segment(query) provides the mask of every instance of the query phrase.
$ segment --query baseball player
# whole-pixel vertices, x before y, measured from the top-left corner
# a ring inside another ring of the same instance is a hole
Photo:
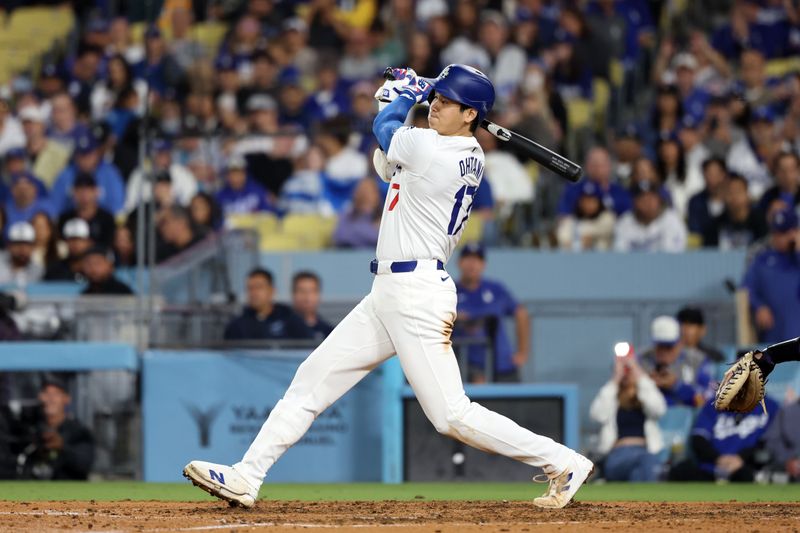
[[[412,69],[393,69],[393,81],[388,81],[378,93],[391,102],[374,119],[373,130],[384,153],[375,154],[376,169],[390,185],[382,218],[376,256],[369,268],[375,276],[371,292],[350,312],[319,347],[300,366],[290,386],[271,413],[241,461],[230,466],[192,460],[184,469],[184,475],[203,490],[234,505],[253,507],[265,475],[282,454],[305,434],[316,417],[381,363],[396,354],[407,379],[425,413],[438,431],[486,452],[500,454],[542,469],[550,485],[546,493],[533,501],[539,507],[560,508],[568,504],[593,469],[593,463],[581,455],[469,400],[465,394],[450,338],[456,315],[456,286],[445,268],[467,221],[484,169],[484,155],[473,133],[494,104],[495,88],[481,71],[456,63],[445,68],[435,80],[420,79]],[[434,94],[428,115],[430,130],[402,126],[411,107],[426,100]]]

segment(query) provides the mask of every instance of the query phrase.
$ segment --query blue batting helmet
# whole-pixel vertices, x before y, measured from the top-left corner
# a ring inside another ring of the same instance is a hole
[[[446,67],[433,82],[435,92],[441,94],[449,99],[477,110],[479,122],[483,120],[492,108],[495,98],[495,91],[492,83],[486,75],[474,67],[461,64],[451,64]]]

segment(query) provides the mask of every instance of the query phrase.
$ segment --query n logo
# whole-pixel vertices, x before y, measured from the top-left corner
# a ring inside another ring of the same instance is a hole
[[[185,405],[188,411],[197,425],[199,433],[199,443],[201,447],[206,448],[210,446],[210,432],[212,424],[223,408],[223,403],[218,403],[204,411],[197,407],[192,405]]]
[[[225,484],[224,475],[213,470],[209,470],[210,478],[215,481],[219,482],[219,483],[224,485]]]

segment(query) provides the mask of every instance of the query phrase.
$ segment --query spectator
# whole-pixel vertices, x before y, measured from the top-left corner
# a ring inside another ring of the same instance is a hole
[[[767,213],[772,202],[776,200],[780,200],[784,202],[786,206],[793,207],[797,210],[800,205],[800,157],[797,153],[789,151],[783,151],[777,155],[774,164],[775,185],[766,191],[759,201],[759,210],[763,213]]]
[[[699,236],[706,234],[716,218],[722,214],[725,207],[725,201],[728,175],[724,160],[717,157],[713,157],[704,161],[702,166],[705,188],[690,199],[688,206],[688,231]]]
[[[85,252],[81,261],[82,271],[88,283],[86,288],[81,293],[85,295],[130,295],[134,293],[126,284],[118,280],[114,275],[114,258],[112,252],[107,248],[103,246],[94,246]]]
[[[48,480],[86,480],[94,459],[94,442],[92,432],[68,414],[67,410],[72,400],[64,381],[50,376],[44,380],[39,396],[43,420],[40,427],[32,428],[33,438],[29,445],[25,447],[22,457],[22,478]]]
[[[161,245],[157,247],[156,254],[156,262],[162,262],[186,250],[201,240],[200,236],[196,235],[191,220],[189,213],[186,209],[179,206],[172,206],[164,211],[163,215],[159,217],[159,233],[162,240]]]
[[[631,193],[634,198],[633,211],[624,214],[616,223],[614,249],[618,251],[680,252],[685,250],[687,242],[687,234],[685,225],[677,213],[672,209],[664,205],[663,192],[659,189],[646,181],[632,188]]]
[[[43,197],[42,192],[43,186],[40,181],[28,172],[25,171],[16,173],[11,176],[11,196],[6,203],[5,210],[8,225],[18,222],[29,222],[35,214],[39,212],[44,212],[51,216],[53,211],[51,203]]]
[[[704,185],[703,164],[712,154],[703,142],[704,137],[703,124],[692,115],[687,115],[682,118],[678,136],[684,161],[683,169],[684,179],[681,184],[686,192],[686,203],[695,194],[701,191]]]
[[[35,229],[27,222],[18,222],[11,225],[8,232],[6,251],[0,252],[0,284],[14,284],[20,287],[24,287],[29,284],[41,280],[43,273],[43,268],[41,264],[34,261],[33,257],[35,238]]]
[[[261,185],[275,196],[279,195],[281,188],[292,173],[292,159],[299,157],[307,148],[307,139],[303,136],[280,127],[278,119],[277,103],[271,96],[264,94],[254,94],[247,102],[247,108],[250,125],[250,136],[236,143],[234,153],[246,156],[248,174],[258,181]]]
[[[225,340],[236,340],[259,339],[270,340],[293,339],[305,339],[312,338],[312,333],[301,318],[294,313],[288,306],[274,302],[274,289],[272,273],[264,269],[258,268],[250,272],[247,281],[247,305],[241,315],[232,319],[227,325],[224,335]]]
[[[134,79],[133,69],[122,55],[113,55],[107,61],[108,76],[105,82],[95,84],[90,97],[91,105],[91,115],[93,120],[100,121],[105,119],[115,105],[124,91],[133,88],[137,98],[138,105],[136,109],[137,114],[144,111],[144,105],[147,92],[147,87],[144,81],[140,79]]]
[[[62,229],[62,235],[67,245],[67,256],[63,259],[47,266],[44,279],[48,281],[72,281],[81,282],[84,278],[81,269],[81,260],[84,254],[93,244],[88,223],[82,219],[77,218],[66,222]]]
[[[652,116],[651,130],[655,137],[652,141],[671,135],[678,130],[681,118],[684,114],[683,106],[678,89],[675,85],[666,84],[657,86],[656,93],[656,98]]]
[[[766,396],[764,411],[760,405],[745,415],[726,412],[717,412],[711,400],[705,404],[696,419],[691,433],[689,443],[693,458],[683,461],[672,468],[669,475],[670,481],[711,481],[754,482],[755,472],[759,467],[757,461],[757,451],[763,448],[762,440],[779,408],[778,403]]]
[[[0,157],[4,156],[9,149],[20,147],[25,145],[25,136],[20,123],[12,114],[10,103],[6,98],[0,98]]]
[[[800,255],[796,248],[800,235],[798,231],[798,216],[792,208],[785,208],[775,212],[770,220],[769,248],[756,255],[745,274],[742,286],[748,291],[750,307],[759,336],[759,340],[769,344],[795,337],[800,329],[800,294],[791,288],[797,286],[797,281],[800,277]]]
[[[48,187],[52,186],[57,176],[62,172],[69,162],[70,156],[70,149],[46,136],[47,111],[39,105],[29,105],[20,110],[19,115],[27,141],[25,148],[25,155],[30,164],[31,172],[40,179]]]
[[[685,351],[681,341],[680,325],[674,317],[664,315],[656,318],[651,324],[651,336],[654,346],[641,355],[641,365],[662,392],[669,406],[684,405],[699,407],[707,400],[711,392],[709,387],[713,373],[713,366],[703,354],[695,350]]]
[[[493,353],[493,372],[494,382],[514,382],[520,380],[519,369],[527,362],[530,351],[530,318],[525,307],[519,304],[502,284],[484,278],[483,274],[486,266],[485,249],[478,243],[469,243],[462,248],[459,261],[460,278],[456,286],[458,296],[457,317],[453,338],[486,341],[489,347],[483,344],[471,344],[466,347],[468,370],[468,378],[470,382],[484,382],[488,379],[486,375],[488,350]],[[515,351],[505,331],[504,322],[505,317],[514,317],[517,346]]]
[[[634,123],[629,123],[619,130],[616,135],[614,141],[614,147],[613,151],[616,157],[614,173],[619,178],[621,182],[630,184],[630,178],[633,171],[634,164],[643,157],[644,151],[642,133],[639,127]]]
[[[516,44],[509,41],[509,29],[508,21],[500,12],[487,10],[482,14],[479,32],[480,43],[483,48],[486,62],[490,67],[487,74],[493,81],[499,103],[506,104],[512,99],[524,75],[527,61],[524,51]]]
[[[585,163],[586,179],[595,182],[599,187],[603,196],[603,203],[605,208],[614,211],[617,215],[621,215],[631,209],[631,198],[629,192],[613,181],[611,159],[607,149],[600,147],[594,147],[588,152]],[[559,215],[565,216],[574,212],[581,189],[581,184],[573,184],[565,189],[559,204]]]
[[[370,177],[361,180],[353,193],[352,204],[348,211],[339,216],[339,220],[332,239],[335,246],[343,248],[372,248],[377,244],[379,227],[383,208],[375,179]]]
[[[193,197],[189,205],[189,210],[192,223],[202,236],[218,230],[222,227],[222,213],[219,206],[211,195],[207,193],[201,192]]]
[[[479,129],[474,133],[485,154],[485,179],[492,182],[492,189],[501,217],[504,219],[511,215],[516,204],[531,204],[534,200],[534,184],[527,170],[516,157],[507,151],[498,149],[498,141],[496,137],[484,129]]]
[[[752,204],[748,195],[748,181],[743,177],[733,173],[728,180],[725,198],[725,209],[722,214],[712,221],[703,239],[704,247],[717,247],[721,250],[745,249],[766,235],[767,231],[764,215],[756,210]]]
[[[165,172],[169,175],[173,193],[177,203],[181,205],[187,206],[198,190],[198,182],[187,167],[174,161],[172,155],[172,143],[165,139],[156,139],[152,144],[152,163],[149,168],[142,165],[132,173],[127,185],[124,212],[129,213],[137,206],[152,199],[152,191],[148,177],[148,173],[155,175]]]
[[[690,360],[697,360],[705,358],[716,363],[724,362],[724,356],[720,351],[713,347],[705,344],[703,340],[707,332],[703,313],[699,308],[689,307],[684,307],[677,313],[676,318],[680,325],[680,341],[686,354]]]
[[[74,160],[57,178],[53,186],[51,198],[54,209],[58,212],[63,212],[72,206],[69,195],[78,174],[85,173],[94,176],[99,190],[99,205],[113,214],[120,212],[124,204],[124,181],[118,169],[111,163],[104,160],[97,140],[91,132],[85,132],[77,141]]]
[[[604,465],[604,478],[609,481],[653,482],[659,480],[662,464],[659,454],[664,446],[658,422],[667,410],[665,399],[653,381],[640,367],[633,353],[615,357],[613,377],[602,387],[593,401],[590,410],[590,417],[601,426],[597,451],[605,456]]]
[[[70,151],[73,149],[78,138],[85,130],[78,122],[77,110],[74,102],[71,96],[67,92],[62,92],[54,95],[50,98],[51,110],[50,116],[51,120],[51,125],[48,131],[48,137],[52,140],[61,143]]]
[[[57,227],[47,213],[40,211],[33,216],[30,222],[35,231],[35,238],[33,260],[47,268],[59,260],[58,239]]]
[[[606,210],[602,202],[602,194],[598,186],[595,182],[587,180],[581,183],[581,192],[574,213],[559,219],[557,230],[557,237],[560,249],[576,251],[593,250],[601,251],[610,249],[613,241],[615,218],[613,211]]]
[[[136,266],[137,262],[136,253],[136,245],[131,229],[124,225],[121,225],[116,227],[113,249],[116,267],[131,267]]]
[[[669,193],[672,202],[672,206],[681,218],[686,218],[689,198],[702,189],[702,180],[690,182],[687,170],[687,164],[682,144],[676,138],[670,137],[665,139],[661,139],[657,147],[657,165],[659,174],[662,178],[662,182]]]
[[[198,61],[205,57],[205,51],[201,43],[192,37],[191,33],[193,22],[193,15],[191,10],[183,7],[179,7],[172,10],[171,17],[171,21],[172,38],[169,44],[169,51],[175,61],[182,70],[186,71]]]
[[[115,220],[113,215],[99,205],[99,191],[96,180],[90,173],[78,173],[73,183],[72,192],[74,207],[62,212],[58,220],[58,226],[63,234],[63,228],[67,221],[77,218],[85,220],[89,226],[90,236],[95,244],[109,246],[113,243],[115,228]]]
[[[768,429],[765,438],[766,448],[769,452],[773,463],[784,471],[792,481],[800,481],[800,427],[795,421],[800,419],[800,403],[796,399],[790,403],[783,405]]]
[[[247,175],[247,166],[244,157],[234,154],[228,161],[225,171],[225,184],[217,193],[216,200],[226,217],[232,214],[264,212],[275,212],[276,210],[266,190]]]
[[[152,26],[145,31],[145,58],[133,67],[136,77],[146,81],[150,89],[162,96],[168,89],[175,89],[182,82],[184,74],[178,63],[167,51],[166,44],[158,27]]]
[[[747,179],[751,198],[756,199],[760,198],[771,184],[772,180],[766,161],[772,161],[781,149],[781,144],[778,138],[776,128],[774,124],[776,118],[773,110],[767,107],[762,107],[752,110],[748,123],[747,136],[732,145],[727,155],[726,164],[729,171],[740,174]]]
[[[325,163],[325,157],[321,149],[317,146],[312,145],[305,154],[295,160],[294,173],[283,185],[279,202],[281,211],[298,214],[318,214],[324,216],[334,216],[333,209],[324,197],[322,173]]]
[[[352,196],[360,180],[368,174],[368,166],[366,157],[354,149],[348,146],[349,130],[349,125],[346,119],[339,117],[327,121],[322,124],[316,142],[322,150],[327,160],[322,174],[324,191],[324,196],[337,213],[342,213],[349,207]]]
[[[307,271],[302,271],[295,274],[292,281],[292,303],[293,311],[300,317],[311,332],[314,339],[320,341],[327,337],[333,331],[333,326],[321,318],[318,311],[320,302],[321,284],[319,277],[315,273]]]

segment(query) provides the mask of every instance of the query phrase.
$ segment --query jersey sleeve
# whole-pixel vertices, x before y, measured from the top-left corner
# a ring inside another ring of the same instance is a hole
[[[427,167],[430,161],[432,151],[435,147],[436,142],[435,137],[436,133],[432,130],[410,127],[402,127],[396,130],[391,140],[387,156],[388,162],[400,165],[413,172],[423,172]]]

